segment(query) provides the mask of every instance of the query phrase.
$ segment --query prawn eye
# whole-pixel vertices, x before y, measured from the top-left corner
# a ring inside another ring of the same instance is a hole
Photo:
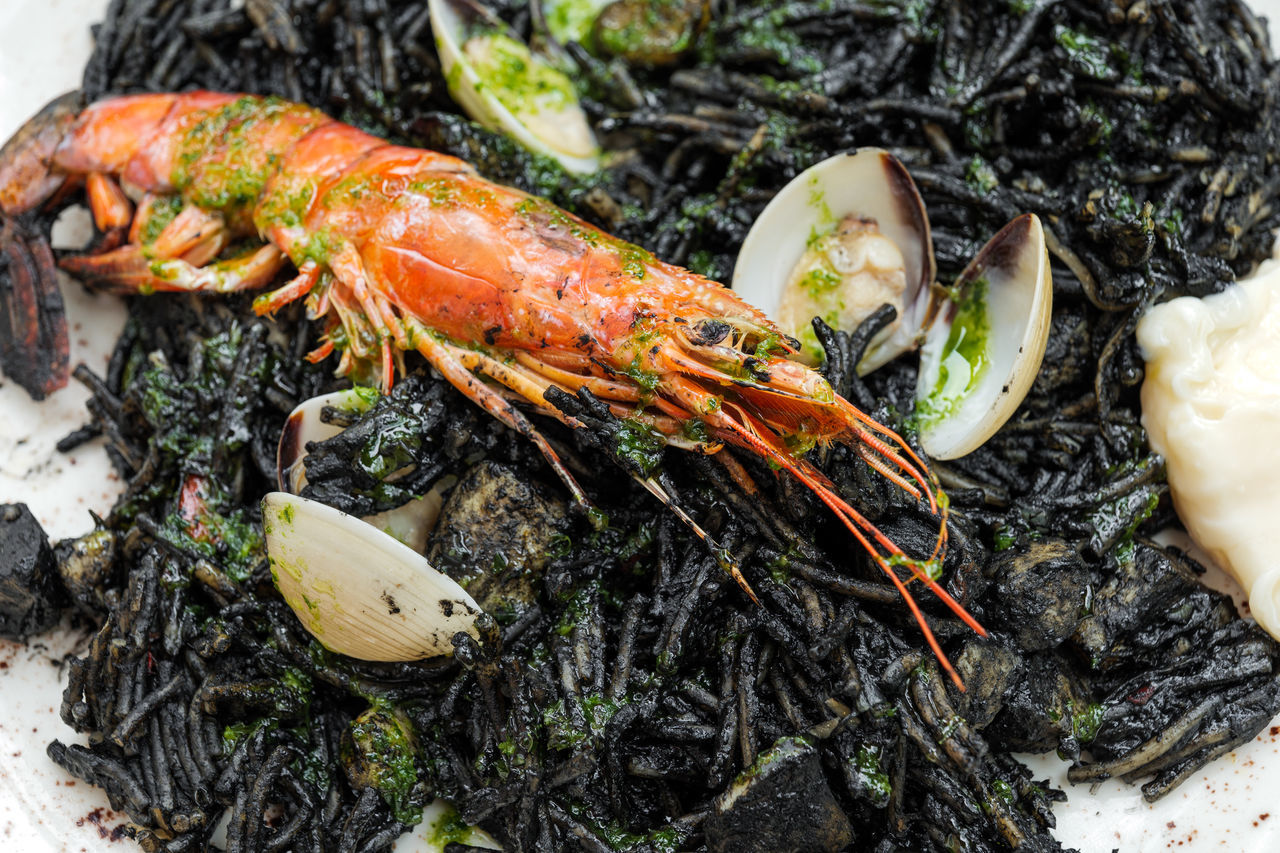
[[[713,319],[705,319],[694,324],[690,340],[693,345],[708,346],[720,343],[727,337],[731,329],[730,325],[722,321]]]

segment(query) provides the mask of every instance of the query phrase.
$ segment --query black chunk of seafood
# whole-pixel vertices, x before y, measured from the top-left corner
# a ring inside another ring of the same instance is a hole
[[[535,600],[542,570],[557,550],[556,544],[568,525],[566,503],[501,464],[487,459],[473,466],[450,493],[428,545],[427,560],[459,582],[485,611],[504,624],[517,620]]]
[[[1022,649],[1033,652],[1057,647],[1072,634],[1083,617],[1090,594],[1091,574],[1074,548],[1062,540],[1049,539],[1033,541],[995,553],[986,571],[995,579],[994,593],[1004,605],[999,612],[1000,623],[1014,638]]]
[[[1002,697],[1000,711],[983,732],[990,740],[1014,751],[1043,752],[1058,748],[1063,739],[1072,735],[1076,726],[1085,724],[1077,715],[1085,714],[1091,704],[1088,686],[1075,672],[1068,662],[1056,654],[1050,653],[1029,657]]]
[[[68,378],[68,344],[62,296],[58,288],[55,264],[48,242],[42,238],[26,234],[21,225],[0,215],[0,366],[4,374],[24,388],[36,401],[66,385]]]
[[[1254,624],[1237,620],[1231,599],[1196,582],[1197,566],[1179,552],[1140,540],[1132,556],[1096,595],[1093,610],[1073,639],[1096,671],[1095,688],[1105,695],[1090,711],[1085,742],[1092,758],[1071,770],[1073,781],[1090,781],[1117,775],[1131,782],[1156,774],[1143,788],[1144,797],[1152,801],[1167,793],[1210,760],[1252,739],[1280,711],[1279,644]]]
[[[1170,649],[1179,655],[1202,654],[1208,641],[1235,618],[1235,609],[1227,596],[1212,591],[1198,582],[1197,573],[1190,561],[1167,550],[1139,542],[1130,559],[1120,560],[1116,571],[1094,594],[1089,614],[1079,625],[1073,643],[1086,657],[1091,668],[1104,673],[1132,668],[1158,666],[1166,662]]]
[[[956,667],[966,685],[966,692],[953,694],[953,701],[960,712],[975,729],[984,729],[1001,711],[1005,694],[1011,691],[1024,672],[1023,657],[1011,646],[994,639],[989,641],[972,640],[966,643],[956,661]]]
[[[791,737],[780,740],[758,757],[755,764],[743,773],[716,799],[714,813],[703,822],[708,848],[715,853],[769,853],[782,850],[810,853],[841,850],[853,843],[855,836],[849,820],[835,799],[824,775],[818,751],[803,739]]]
[[[0,637],[17,640],[51,627],[58,619],[60,602],[65,598],[57,582],[57,571],[52,549],[44,530],[25,504],[0,504]]]

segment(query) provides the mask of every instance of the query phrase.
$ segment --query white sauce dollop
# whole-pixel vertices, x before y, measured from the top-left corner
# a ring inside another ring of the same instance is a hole
[[[1137,327],[1137,339],[1148,363],[1141,395],[1144,422],[1152,447],[1166,458],[1169,482],[1176,510],[1195,542],[1218,564],[1230,572],[1248,594],[1251,613],[1265,630],[1280,639],[1280,262],[1264,263],[1255,275],[1213,296],[1179,298],[1149,310]]]

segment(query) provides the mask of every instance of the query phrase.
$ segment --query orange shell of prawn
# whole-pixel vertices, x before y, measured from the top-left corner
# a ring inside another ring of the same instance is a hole
[[[97,103],[61,123],[51,171],[88,180],[90,205],[101,230],[119,232],[115,249],[64,259],[62,267],[97,286],[120,291],[238,290],[265,287],[291,261],[298,271],[293,280],[254,302],[260,314],[304,298],[313,317],[326,317],[330,328],[314,359],[341,350],[340,372],[374,378],[389,390],[403,350],[417,350],[460,391],[535,443],[573,490],[576,484],[513,401],[523,401],[577,426],[543,398],[548,388],[589,389],[622,417],[637,417],[677,444],[713,452],[724,441],[761,456],[802,481],[838,516],[900,591],[944,667],[956,677],[894,565],[903,565],[981,634],[981,628],[924,570],[843,499],[812,464],[788,450],[788,439],[849,443],[872,467],[928,505],[941,518],[936,560],[945,542],[945,506],[935,479],[904,441],[842,399],[818,373],[792,359],[793,343],[765,315],[722,286],[619,240],[544,200],[485,180],[465,161],[436,152],[393,145],[303,105],[247,95],[196,92],[119,97]],[[682,427],[700,420],[717,443],[695,442]],[[226,258],[227,247],[248,237],[261,245]],[[52,192],[43,190],[8,206],[31,208]]]

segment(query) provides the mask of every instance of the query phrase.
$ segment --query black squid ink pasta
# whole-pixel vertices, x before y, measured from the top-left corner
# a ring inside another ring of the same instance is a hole
[[[342,386],[330,362],[308,363],[319,332],[297,304],[261,320],[246,296],[137,295],[105,376],[80,366],[91,418],[62,448],[102,435],[125,489],[91,534],[56,546],[60,596],[95,633],[70,666],[61,714],[88,745],[50,744],[49,755],[129,815],[128,833],[147,851],[386,851],[436,797],[453,804],[431,833],[451,853],[474,849],[468,825],[480,825],[508,851],[1057,851],[1051,807],[1064,794],[1034,779],[1013,753],[1059,751],[1077,783],[1121,776],[1152,801],[1263,729],[1280,710],[1277,644],[1196,579],[1201,567],[1150,537],[1176,521],[1162,467],[1138,419],[1143,364],[1132,333],[1144,308],[1177,295],[1215,293],[1269,254],[1280,217],[1279,72],[1263,22],[1235,0],[788,0],[617,0],[618,29],[567,46],[586,111],[608,154],[599,174],[578,177],[467,120],[447,94],[425,2],[367,0],[110,0],[83,77],[83,97],[199,88],[280,95],[394,141],[461,156],[489,179],[538,194],[671,262],[725,282],[752,221],[791,177],[832,154],[874,144],[895,153],[924,196],[944,284],[1005,221],[1030,210],[1044,221],[1056,292],[1045,365],[1017,415],[974,454],[932,465],[951,501],[949,546],[939,582],[992,632],[982,641],[928,595],[920,603],[968,689],[960,693],[942,673],[894,590],[813,495],[743,454],[734,465],[660,446],[586,392],[550,399],[587,429],[539,424],[608,521],[597,527],[581,517],[535,447],[470,403],[414,355],[393,391],[308,455],[306,495],[358,516],[389,509],[448,482],[447,505],[426,554],[485,604],[478,639],[459,634],[453,657],[394,665],[358,661],[325,651],[305,630],[271,584],[258,501],[276,486],[276,444],[286,416],[299,401]],[[911,439],[914,358],[859,378],[852,366],[891,312],[882,310],[852,331],[816,327],[831,385],[864,410]],[[842,446],[810,454],[845,497],[907,550],[930,550],[933,518]],[[736,559],[760,603],[750,601],[703,542],[625,473],[650,475]],[[489,7],[525,38],[542,31],[542,6],[497,0]],[[193,487],[202,491],[206,537],[193,537],[179,510]],[[688,24],[686,40],[662,41],[670,17]]]

